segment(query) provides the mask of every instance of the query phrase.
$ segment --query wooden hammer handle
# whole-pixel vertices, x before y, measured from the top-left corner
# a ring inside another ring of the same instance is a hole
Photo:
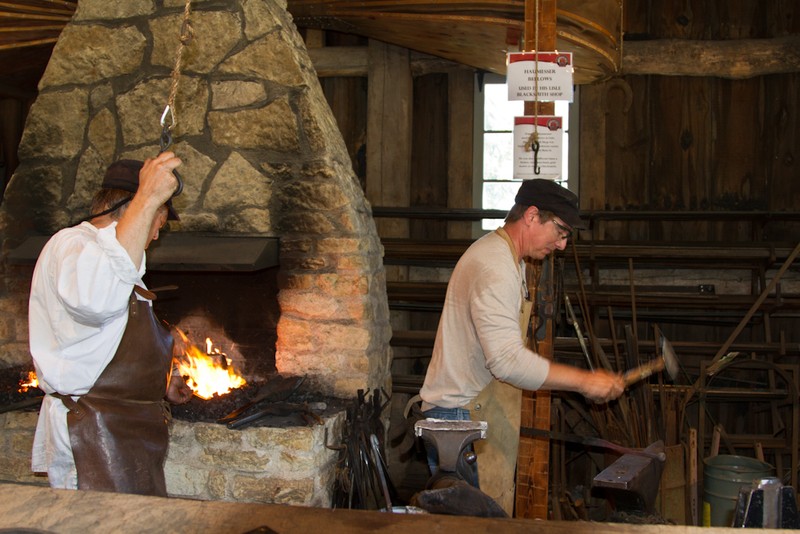
[[[657,372],[663,370],[665,366],[665,362],[663,358],[656,358],[644,364],[629,370],[624,373],[623,378],[626,387],[645,379]]]

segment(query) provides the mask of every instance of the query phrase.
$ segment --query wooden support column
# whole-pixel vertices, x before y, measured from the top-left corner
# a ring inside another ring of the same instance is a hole
[[[447,203],[449,208],[459,208],[472,205],[473,191],[474,80],[473,70],[451,69],[448,73],[448,182]],[[447,239],[472,239],[472,223],[467,221],[449,221],[447,229]]]
[[[542,519],[548,519],[549,455],[550,439],[521,437],[517,468],[516,517]],[[525,51],[555,51],[556,41],[556,0],[525,0]],[[525,391],[523,395],[522,403],[521,426],[550,431],[550,419],[551,399],[549,391]],[[546,337],[538,345],[537,352],[545,358],[553,359],[553,335],[552,320],[548,320],[546,326]],[[555,106],[552,102],[546,103],[536,102],[525,102],[524,109],[526,115],[553,115]],[[532,265],[528,265],[528,272],[533,271]],[[532,295],[539,294],[535,291],[530,291]],[[540,281],[533,281],[534,285]]]
[[[372,206],[409,207],[410,195],[411,128],[413,86],[408,50],[374,40],[369,40],[367,126],[367,166],[366,195]],[[376,223],[380,237],[408,237],[408,219],[376,219]]]

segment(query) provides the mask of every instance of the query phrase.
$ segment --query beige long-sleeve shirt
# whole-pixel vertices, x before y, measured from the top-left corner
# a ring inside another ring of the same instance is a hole
[[[542,386],[549,372],[550,362],[524,346],[520,332],[519,317],[524,291],[524,264],[517,265],[510,247],[499,234],[492,232],[473,243],[458,262],[450,279],[436,337],[432,356],[420,395],[423,400],[423,411],[435,406],[450,408],[462,407],[478,395],[493,377],[525,390],[535,390]]]

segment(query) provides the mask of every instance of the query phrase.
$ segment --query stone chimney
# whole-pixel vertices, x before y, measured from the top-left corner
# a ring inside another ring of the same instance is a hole
[[[305,376],[324,394],[350,399],[358,389],[390,388],[390,329],[381,244],[367,203],[304,44],[282,2],[270,0],[193,1],[189,18],[194,37],[183,49],[174,110],[173,149],[184,162],[179,170],[185,183],[183,194],[173,199],[182,221],[171,224],[170,232],[276,237],[280,243],[278,340],[275,353],[278,372]],[[105,0],[81,0],[72,21],[64,28],[40,85],[39,96],[31,109],[19,151],[20,164],[10,182],[0,214],[3,241],[0,274],[5,291],[0,296],[0,367],[29,362],[27,335],[27,298],[32,267],[9,264],[8,253],[32,235],[49,235],[84,218],[107,165],[119,158],[144,159],[158,154],[162,114],[168,102],[184,16],[184,0],[109,2]]]

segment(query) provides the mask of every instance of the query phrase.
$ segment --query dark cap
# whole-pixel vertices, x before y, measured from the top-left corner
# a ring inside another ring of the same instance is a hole
[[[585,226],[579,215],[578,199],[576,195],[564,187],[549,179],[531,179],[523,181],[515,198],[515,203],[527,206],[535,206],[540,210],[548,211],[553,213],[574,229],[583,229]]]
[[[106,171],[103,182],[101,187],[105,189],[116,189],[136,193],[139,185],[139,173],[142,168],[144,163],[138,160],[122,159],[111,164]],[[172,205],[172,201],[170,198],[166,203],[168,210],[168,220],[179,220],[178,215]]]

